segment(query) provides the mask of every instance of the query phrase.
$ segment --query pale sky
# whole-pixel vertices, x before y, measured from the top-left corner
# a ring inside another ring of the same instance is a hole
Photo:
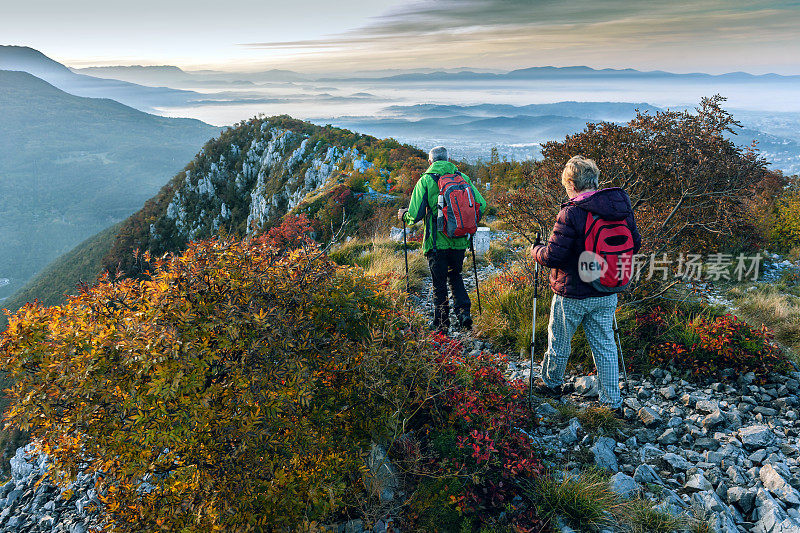
[[[597,68],[663,69],[668,71],[721,73],[740,70],[755,73],[800,74],[800,0],[709,0],[691,1],[649,0],[435,0],[399,2],[395,0],[313,0],[291,1],[259,0],[210,1],[194,0],[12,0],[0,0],[0,44],[26,44],[67,65],[76,67],[117,64],[172,64],[188,69],[205,68],[240,70],[285,68],[306,72],[329,72],[371,69],[426,67],[463,67],[507,69],[549,65],[585,65]]]

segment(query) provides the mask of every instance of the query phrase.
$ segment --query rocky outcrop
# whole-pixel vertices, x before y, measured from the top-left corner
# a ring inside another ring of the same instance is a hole
[[[154,241],[179,237],[184,241],[212,236],[220,229],[243,221],[246,233],[250,233],[296,208],[307,198],[312,197],[327,186],[353,173],[362,173],[376,166],[354,147],[332,146],[307,134],[272,126],[270,122],[264,120],[251,138],[239,141],[242,146],[233,142],[209,164],[196,166],[184,171],[185,176],[174,191],[161,221],[151,224],[151,237]],[[247,214],[245,221],[233,220],[235,214],[229,204],[241,203],[236,213]],[[389,175],[384,169],[376,169],[380,174]]]
[[[47,456],[36,454],[31,444],[16,450],[15,456],[10,460],[12,477],[0,489],[0,533],[25,532],[87,533],[91,531],[103,531],[103,525],[95,507],[100,503],[95,492],[93,476],[83,474],[66,488],[61,488],[49,481],[45,476],[50,467]]]

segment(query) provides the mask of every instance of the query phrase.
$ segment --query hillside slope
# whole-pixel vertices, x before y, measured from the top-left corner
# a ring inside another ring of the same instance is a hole
[[[36,300],[47,306],[60,305],[64,300],[64,295],[74,293],[79,284],[84,283],[90,284],[94,282],[102,269],[102,260],[108,252],[121,225],[118,223],[90,237],[65,254],[59,257],[35,276],[20,290],[2,302],[2,307],[15,310],[21,307],[28,302]],[[0,329],[6,325],[7,321],[5,316],[0,316]]]
[[[331,223],[336,229],[341,225],[343,208],[350,233],[366,230],[383,209],[386,213],[402,195],[398,183],[412,183],[426,163],[423,152],[390,139],[382,140],[332,127],[321,127],[285,117],[255,118],[239,124],[206,143],[194,159],[153,197],[145,202],[142,208],[117,226],[98,233],[59,259],[3,304],[13,311],[35,297],[49,305],[60,303],[64,293],[73,292],[78,281],[91,281],[104,269],[134,274],[140,269],[133,251],[149,251],[156,254],[181,250],[189,241],[211,237],[222,232],[244,236],[266,229],[278,222],[287,212],[304,213],[314,222],[320,239],[329,236]],[[390,195],[386,191],[390,185],[396,186]],[[369,183],[384,191],[376,192]]]
[[[196,120],[158,117],[141,112],[111,100],[90,99],[70,95],[27,73],[0,70],[0,115],[3,121],[0,136],[0,213],[0,277],[11,278],[11,284],[0,289],[0,298],[7,297],[51,261],[93,234],[125,218],[137,208],[189,159],[206,140],[220,130]]]

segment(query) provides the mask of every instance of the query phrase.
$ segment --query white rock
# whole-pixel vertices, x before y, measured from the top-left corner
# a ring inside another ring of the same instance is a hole
[[[775,435],[769,427],[762,425],[754,425],[742,428],[741,428],[738,433],[744,447],[748,449],[753,450],[764,448],[771,445],[776,439]]]
[[[630,498],[636,495],[639,489],[639,487],[634,478],[622,472],[618,472],[611,477],[609,483],[611,490],[625,498]]]
[[[616,441],[609,437],[599,437],[591,449],[595,460],[595,464],[597,467],[615,472],[619,472],[619,467],[615,453]]]
[[[800,493],[789,484],[775,469],[771,464],[766,464],[761,469],[759,473],[759,477],[765,488],[782,501],[792,505],[800,505]]]
[[[693,491],[713,491],[713,486],[705,477],[701,471],[690,476],[684,486],[685,489]]]

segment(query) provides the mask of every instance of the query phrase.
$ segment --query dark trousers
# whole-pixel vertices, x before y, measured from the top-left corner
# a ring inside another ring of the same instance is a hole
[[[469,316],[471,303],[463,281],[462,272],[465,250],[458,250],[444,249],[442,250],[430,251],[426,254],[431,272],[434,295],[434,312],[433,327],[437,329],[446,329],[450,326],[449,311],[449,305],[447,288],[448,282],[452,292],[454,303],[454,308],[456,315],[460,321]]]

